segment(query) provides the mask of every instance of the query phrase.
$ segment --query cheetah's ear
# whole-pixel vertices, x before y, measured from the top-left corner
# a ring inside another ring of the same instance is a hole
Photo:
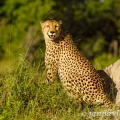
[[[41,27],[42,25],[42,24],[45,22],[41,21],[40,22]]]
[[[60,26],[62,23],[61,19],[59,22]]]

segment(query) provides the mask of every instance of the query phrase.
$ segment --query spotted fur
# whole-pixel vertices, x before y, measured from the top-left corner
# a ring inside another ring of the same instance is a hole
[[[55,82],[54,81],[57,75],[57,73],[64,87],[68,94],[69,95],[76,98],[80,101],[90,102],[93,104],[99,103],[108,106],[112,104],[112,103],[106,96],[105,92],[103,88],[103,83],[102,85],[103,80],[99,75],[96,70],[93,66],[79,51],[75,45],[70,34],[66,34],[61,30],[61,26],[62,22],[60,21],[50,20],[46,20],[48,21],[41,22],[41,25],[45,41],[46,45],[45,59],[45,63],[47,71],[47,78],[46,76],[47,81]]]

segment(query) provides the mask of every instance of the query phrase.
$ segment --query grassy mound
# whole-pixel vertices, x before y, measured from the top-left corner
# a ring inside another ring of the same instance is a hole
[[[13,70],[8,72],[6,70],[6,74],[1,78],[0,79],[0,120],[69,120],[82,120],[89,119],[91,120],[101,118],[101,117],[107,120],[110,116],[100,115],[94,115],[92,114],[96,111],[102,111],[102,108],[97,107],[97,108],[92,107],[88,107],[88,105],[85,105],[83,110],[81,110],[80,105],[73,100],[70,100],[70,99],[66,94],[60,82],[58,81],[57,81],[53,84],[46,84],[45,81],[45,70],[43,66],[41,65],[36,66],[38,67],[32,67],[27,63],[24,62],[17,65],[16,69]]]

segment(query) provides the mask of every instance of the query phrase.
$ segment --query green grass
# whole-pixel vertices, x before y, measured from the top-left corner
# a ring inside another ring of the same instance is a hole
[[[26,62],[22,62],[17,65],[15,69],[10,71],[6,71],[5,75],[1,78],[0,79],[0,120],[87,120],[85,119],[92,120],[101,119],[109,120],[110,116],[90,116],[90,112],[99,112],[99,111],[103,112],[103,110],[107,112],[109,110],[99,107],[89,107],[86,103],[83,108],[82,110],[81,107],[75,100],[71,100],[66,94],[60,82],[56,80],[54,84],[49,84],[45,83],[45,69],[42,63],[38,65],[35,67],[30,65]],[[112,112],[116,111],[113,107]],[[117,119],[115,120],[120,120],[116,114]]]

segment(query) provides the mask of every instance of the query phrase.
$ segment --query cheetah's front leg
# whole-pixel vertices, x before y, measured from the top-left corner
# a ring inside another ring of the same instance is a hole
[[[53,65],[47,64],[46,67],[46,82],[54,82],[56,78],[57,74],[57,69],[55,65]]]

